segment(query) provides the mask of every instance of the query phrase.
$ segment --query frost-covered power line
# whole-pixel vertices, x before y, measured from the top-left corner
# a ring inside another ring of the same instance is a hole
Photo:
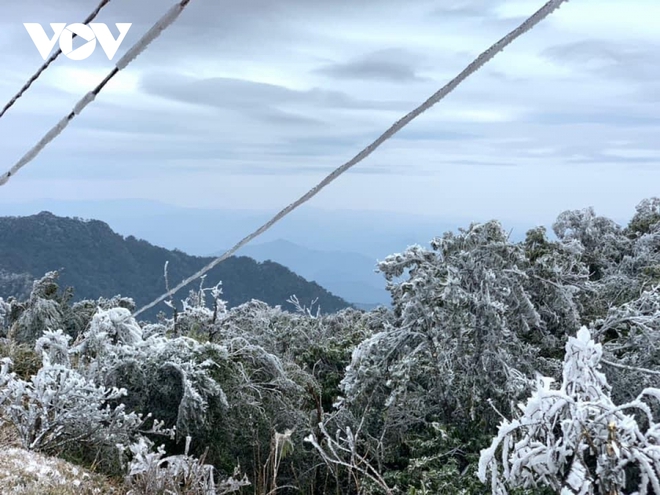
[[[51,64],[53,62],[57,59],[62,52],[60,48],[54,52],[38,70],[23,86],[19,91],[3,108],[0,112],[0,118],[2,118],[5,114],[16,102],[31,86]],[[86,25],[93,21],[104,7],[111,1],[109,0],[101,0],[97,7],[94,10],[82,23]],[[76,37],[75,32],[72,37]]]
[[[236,245],[191,276],[187,278],[170,290],[136,312],[132,316],[136,316],[150,309],[159,303],[170,297],[179,290],[203,275],[220,263],[230,257],[242,247],[263,233],[288,214],[309,200],[324,188],[345,172],[366,158],[381,145],[417,117],[437,103],[464,81],[468,77],[479,69],[518,37],[528,31],[561,6],[566,0],[550,0],[542,7],[519,26],[482,53],[458,75],[424,102],[395,123],[374,141],[350,160],[336,169],[300,198],[276,214],[273,218],[237,243]]]
[[[119,60],[111,71],[99,85],[87,94],[77,103],[72,111],[58,123],[7,172],[0,176],[0,186],[6,184],[12,176],[16,174],[21,168],[31,161],[54,139],[63,131],[74,117],[80,114],[85,107],[94,99],[115,75],[129,64],[146,49],[148,45],[175,21],[184,9],[190,2],[190,0],[182,0],[170,8]]]

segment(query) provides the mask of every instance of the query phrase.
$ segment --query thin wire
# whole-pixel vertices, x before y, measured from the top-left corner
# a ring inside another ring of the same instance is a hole
[[[7,172],[0,176],[0,187],[5,184],[23,167],[30,162],[53,140],[61,133],[76,116],[80,114],[87,105],[92,102],[113,77],[127,66],[146,49],[149,44],[153,41],[176,20],[183,10],[190,2],[190,0],[182,0],[170,8],[120,59],[115,66],[99,85],[87,94],[78,102],[70,113],[56,124],[52,129]]]
[[[60,48],[55,52],[49,58],[38,70],[24,85],[14,97],[5,105],[0,113],[0,118],[2,118],[5,114],[42,74],[59,56],[62,52]],[[101,1],[96,8],[82,23],[86,25],[93,21],[104,7],[111,1],[109,0],[101,0]],[[74,32],[73,39],[77,36]]]
[[[350,160],[336,169],[300,198],[276,214],[273,218],[237,243],[234,247],[230,249],[197,272],[184,280],[175,287],[134,313],[134,317],[148,310],[173,295],[179,290],[203,275],[220,263],[228,258],[246,244],[270,228],[274,224],[314,196],[338,177],[371,154],[381,145],[422,113],[430,108],[452,91],[469,76],[476,71],[518,37],[531,29],[568,0],[550,0],[540,9],[520,25],[481,54],[458,75],[424,102],[395,123],[372,143]]]

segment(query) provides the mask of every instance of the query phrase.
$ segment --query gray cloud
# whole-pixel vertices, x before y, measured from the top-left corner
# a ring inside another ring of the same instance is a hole
[[[403,2],[399,0],[194,0],[179,20],[107,88],[45,152],[1,191],[0,199],[81,194],[93,197],[141,197],[215,206],[229,197],[231,207],[278,206],[352,156],[465,67],[470,60],[520,21],[519,15],[535,9],[542,1],[467,0]],[[660,182],[660,168],[652,153],[660,150],[657,138],[660,72],[655,61],[660,38],[652,17],[620,14],[647,8],[649,1],[585,0],[568,3],[559,13],[511,46],[444,100],[407,127],[316,201],[353,207],[396,209],[403,211],[463,211],[466,215],[523,216],[533,210],[557,212],[569,205],[628,208]],[[81,63],[61,58],[0,123],[0,150],[8,168],[75,104],[112,66],[101,52]],[[98,0],[23,0],[0,5],[0,105],[6,101],[42,62],[21,23],[80,22]],[[100,22],[133,22],[123,53],[174,1],[113,0],[99,17]],[[624,33],[610,31],[621,20]]]
[[[315,116],[314,108],[357,110],[387,110],[403,108],[401,102],[390,102],[361,100],[353,98],[343,92],[316,88],[305,90],[294,90],[282,86],[232,78],[218,78],[200,79],[180,77],[173,77],[167,74],[148,74],[141,79],[141,89],[147,93],[181,102],[230,110],[277,125],[314,126],[324,126],[324,120]]]
[[[657,54],[660,50],[660,45],[634,44],[622,42],[616,43],[608,39],[589,39],[552,46],[542,51],[541,55],[557,64],[588,71],[607,77],[637,81],[643,83],[649,82],[660,77],[660,67],[657,62]]]
[[[327,75],[334,78],[347,79],[380,80],[391,81],[399,83],[403,83],[426,80],[417,74],[415,61],[420,57],[408,51],[399,49],[388,49],[371,53],[362,57],[345,62],[330,64],[317,70],[318,73]]]

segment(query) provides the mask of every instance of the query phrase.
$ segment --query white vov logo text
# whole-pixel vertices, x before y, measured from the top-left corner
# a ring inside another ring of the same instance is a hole
[[[115,39],[107,25],[103,23],[91,23],[87,25],[79,23],[70,24],[62,23],[49,23],[54,32],[53,38],[49,38],[41,24],[37,23],[23,23],[43,59],[46,60],[58,41],[62,53],[70,59],[78,61],[86,59],[95,51],[97,40],[110,61],[112,60],[133,23],[115,23],[120,35]],[[73,50],[73,41],[74,35],[87,42],[83,45]]]

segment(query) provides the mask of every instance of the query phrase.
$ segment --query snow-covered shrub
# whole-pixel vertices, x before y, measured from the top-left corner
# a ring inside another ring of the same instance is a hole
[[[12,325],[9,337],[16,343],[24,343],[32,345],[42,334],[46,330],[56,330],[64,328],[63,315],[61,304],[61,296],[58,292],[58,287],[56,281],[58,275],[57,272],[49,272],[39,280],[34,282],[33,289],[29,299],[24,303],[14,302],[18,315]]]
[[[31,347],[25,344],[16,344],[10,339],[0,339],[0,358],[6,358],[12,362],[12,371],[18,376],[24,379],[29,379],[32,375],[36,374],[41,367],[43,360],[43,356],[38,353]]]
[[[69,367],[70,363],[69,354],[69,344],[71,340],[70,336],[66,335],[60,330],[55,331],[46,330],[43,334],[37,341],[35,345],[35,351],[41,354],[42,358],[42,362],[44,366],[54,365],[57,364]]]
[[[267,456],[274,431],[293,430],[295,441],[300,443],[309,424],[310,398],[307,387],[314,386],[311,377],[294,364],[266,351],[262,347],[252,344],[246,338],[236,337],[224,342],[230,357],[215,369],[213,375],[222,384],[227,397],[228,408],[224,410],[217,408],[210,410],[210,425],[204,439],[212,445],[208,459],[227,458],[238,459],[255,486],[262,486],[264,482],[262,468]],[[304,483],[309,475],[312,462],[305,453],[296,451],[287,461],[286,466],[282,466],[281,473],[290,481],[294,478],[290,462],[296,458],[299,462],[298,482]],[[227,471],[231,468],[226,465],[218,465]]]
[[[103,339],[107,338],[113,344],[133,345],[142,341],[142,330],[136,321],[132,318],[129,309],[116,307],[105,310],[101,309],[95,313],[90,324],[91,330],[88,334],[95,334],[96,338]]]
[[[552,379],[538,378],[537,388],[525,405],[521,405],[522,416],[512,421],[504,420],[490,447],[482,452],[479,468],[479,479],[490,484],[493,494],[504,495],[509,489],[547,487],[560,494],[606,495],[632,492],[642,495],[660,492],[660,424],[656,424],[647,400],[660,400],[660,389],[647,388],[633,401],[617,406],[610,400],[610,389],[605,376],[599,369],[602,356],[602,346],[593,341],[587,328],[583,327],[566,345],[562,384],[558,389],[552,387]]]
[[[170,300],[165,303],[173,309],[173,317],[169,319],[162,319],[171,326],[171,335],[175,337],[183,335],[201,340],[210,340],[217,331],[217,325],[227,312],[226,303],[222,298],[221,282],[210,288],[204,288],[205,276],[202,276],[198,290],[189,290],[188,297],[181,301],[181,310]],[[212,300],[211,308],[207,307],[207,292],[211,294]],[[167,263],[164,274],[167,280]]]
[[[5,360],[0,376],[2,383],[0,399],[0,422],[10,422],[19,433],[23,448],[50,453],[59,453],[73,444],[77,446],[83,444],[92,449],[113,445],[118,442],[126,442],[142,423],[142,418],[134,413],[128,413],[123,405],[109,407],[108,402],[125,396],[125,390],[97,386],[74,370],[60,364],[45,364],[29,381],[20,379],[7,368],[9,364]]]
[[[155,452],[153,449],[154,443],[142,436],[137,442],[129,446],[131,459],[125,480],[128,490],[127,495],[150,495],[157,494],[180,495],[221,495],[237,491],[250,484],[246,476],[240,477],[240,469],[236,469],[233,476],[218,483],[214,479],[214,469],[212,465],[205,464],[203,457],[199,459],[189,455],[190,437],[187,437],[185,450],[182,455],[167,456],[162,445]]]
[[[350,309],[327,315],[319,315],[302,310],[293,314],[254,300],[229,310],[217,326],[213,341],[221,342],[229,349],[230,361],[217,371],[225,377],[222,381],[230,406],[227,416],[218,416],[217,443],[222,445],[224,438],[237,439],[225,446],[227,456],[240,456],[241,464],[252,477],[255,488],[267,486],[269,482],[264,476],[262,467],[254,462],[270,449],[274,431],[293,430],[291,440],[298,446],[309,430],[309,426],[320,422],[325,414],[329,413],[339,392],[338,385],[350,360],[353,349],[381,323],[382,311],[372,314]],[[318,483],[315,465],[319,459],[302,448],[296,448],[283,461],[278,477],[283,483],[295,481],[296,486],[305,487]]]
[[[127,393],[121,400],[128,410],[150,413],[168,427],[175,427],[179,437],[190,435],[204,440],[200,447],[209,447],[208,460],[220,464],[221,471],[232,472],[237,456],[255,471],[262,466],[252,466],[258,445],[253,444],[263,436],[265,445],[270,440],[270,426],[296,426],[301,432],[306,419],[300,410],[303,388],[293,379],[300,370],[240,336],[224,339],[222,344],[199,341],[184,335],[173,337],[174,320],[165,320],[162,324],[145,326],[145,332],[124,308],[114,308],[107,310],[99,309],[72,350],[71,360],[80,372],[94,382],[106,386],[126,389]],[[196,322],[195,328],[203,338],[214,324],[212,311],[193,303],[185,305],[176,318],[183,328],[194,328],[182,322]],[[181,449],[178,445],[170,443],[167,451]],[[242,334],[249,334],[249,328],[244,328]],[[249,451],[249,455],[242,456],[242,451]]]
[[[127,395],[123,401],[130,409],[152,414],[169,427],[175,426],[180,433],[194,432],[207,422],[206,414],[209,401],[215,398],[220,406],[226,406],[226,398],[221,387],[209,374],[210,369],[227,358],[227,351],[224,347],[213,344],[203,344],[186,337],[172,339],[156,334],[144,339],[141,328],[125,308],[113,308],[106,310],[99,309],[92,319],[88,329],[72,349],[79,371],[94,382],[109,387],[125,388]]]
[[[350,363],[352,352],[359,343],[373,334],[376,328],[382,329],[382,319],[387,319],[380,313],[367,313],[352,309],[348,309],[332,314],[315,316],[303,311],[292,313],[286,312],[278,307],[272,308],[260,301],[252,301],[230,310],[223,319],[214,337],[217,341],[229,341],[236,337],[240,337],[274,355],[278,356],[282,361],[295,363],[302,371],[313,377],[315,383],[310,382],[323,410],[330,412],[339,392],[338,385],[343,377],[346,366]]]

